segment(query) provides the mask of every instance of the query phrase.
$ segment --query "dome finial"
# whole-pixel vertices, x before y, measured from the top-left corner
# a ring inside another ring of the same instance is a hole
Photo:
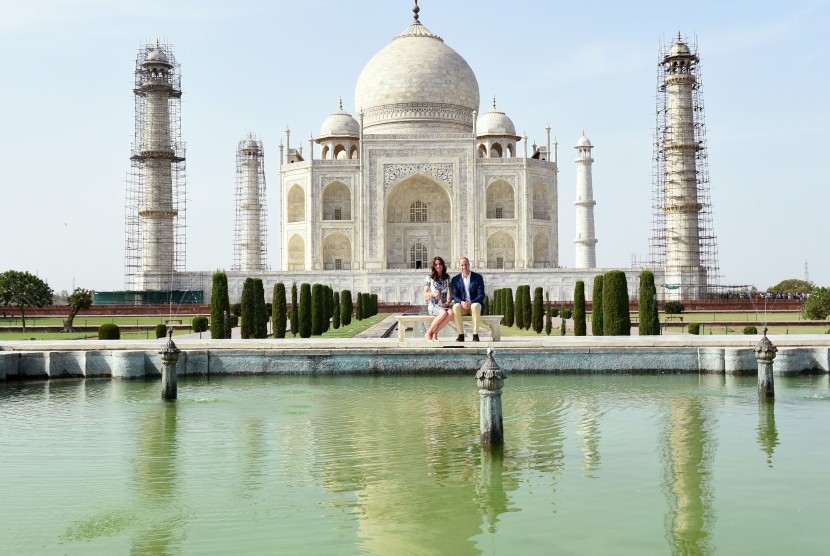
[[[420,9],[418,5],[418,0],[415,0],[414,7],[413,6],[414,19],[413,23],[415,24],[419,24],[419,15]]]
[[[496,107],[496,97],[494,94],[493,101],[493,108],[495,111]]]
[[[342,110],[343,110],[342,97],[342,95],[339,99],[339,109]]]

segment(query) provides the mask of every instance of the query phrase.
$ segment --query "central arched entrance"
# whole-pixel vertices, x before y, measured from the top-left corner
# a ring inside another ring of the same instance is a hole
[[[435,256],[440,256],[447,261],[452,261],[453,229],[451,222],[452,208],[450,195],[445,185],[427,176],[420,174],[415,174],[402,180],[390,188],[387,198],[385,224],[386,266],[390,269],[408,269],[429,268],[429,261]]]

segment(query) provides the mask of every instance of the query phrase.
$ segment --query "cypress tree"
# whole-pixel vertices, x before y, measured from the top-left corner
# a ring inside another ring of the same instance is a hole
[[[275,338],[285,338],[286,332],[287,317],[286,294],[285,285],[282,282],[275,284],[272,301],[273,307],[273,316],[272,329]]]
[[[347,326],[351,323],[352,311],[352,303],[351,290],[346,289],[341,292],[341,300],[340,304],[341,318],[341,323],[343,326]]]
[[[356,302],[355,319],[359,321],[363,319],[363,295],[359,290],[357,293]]]
[[[566,324],[567,320],[564,315],[563,316],[561,310],[560,312],[560,316],[561,320],[560,325],[560,334],[561,336],[565,336],[567,331],[567,326]]]
[[[626,278],[624,272],[617,270],[608,272],[604,275],[602,300],[603,308],[603,331],[605,336],[623,336],[630,335],[630,324],[629,303]]]
[[[267,327],[269,318],[265,301],[263,280],[256,278],[254,280],[254,306],[256,318],[255,324],[254,337],[262,339],[268,337]]]
[[[592,300],[592,334],[595,336],[600,336],[604,335],[603,318],[603,306],[602,302],[603,294],[603,284],[604,278],[601,274],[594,277]]]
[[[526,330],[530,330],[532,323],[532,304],[530,290],[530,286],[526,284],[523,288],[523,320],[524,318],[523,327]]]
[[[302,283],[300,289],[299,312],[299,333],[302,338],[309,338],[312,334],[312,304],[311,285],[307,283]]]
[[[573,316],[574,324],[574,336],[586,336],[587,329],[586,320],[584,281],[581,280],[576,282],[575,286]]]
[[[546,316],[545,321],[545,331],[548,336],[550,336],[552,331],[552,308],[550,304],[549,296],[549,292],[545,291],[545,312]]]
[[[291,292],[292,303],[290,323],[291,323],[291,331],[294,338],[299,332],[299,313],[298,292],[296,282],[293,282]]]
[[[534,291],[532,310],[532,326],[534,331],[538,334],[542,332],[544,320],[543,297],[543,288],[537,286]]]
[[[228,292],[228,285],[227,276],[224,272],[218,271],[213,274],[212,283],[210,325],[211,338],[216,339],[226,339],[230,338],[230,306]]]
[[[241,295],[240,309],[241,313],[241,322],[240,326],[242,339],[249,339],[254,337],[256,322],[256,309],[254,303],[254,293],[255,286],[252,278],[247,278],[244,283]]]
[[[504,322],[506,326],[514,326],[514,306],[512,288],[505,288],[504,293],[505,307],[504,318]]]
[[[316,283],[312,285],[311,292],[311,309],[312,335],[321,335],[325,331],[324,322],[325,303],[324,300],[324,287],[320,284]]]
[[[660,328],[656,295],[656,288],[653,273],[649,270],[643,270],[640,275],[639,302],[639,320],[638,329],[640,335],[660,335]]]
[[[332,292],[332,305],[333,309],[332,314],[332,325],[334,329],[339,329],[340,325],[341,316],[340,301],[340,295],[336,292]]]
[[[514,323],[515,327],[520,329],[523,328],[524,318],[524,308],[523,304],[524,300],[523,292],[524,286],[522,285],[517,286],[515,291],[514,314]]]

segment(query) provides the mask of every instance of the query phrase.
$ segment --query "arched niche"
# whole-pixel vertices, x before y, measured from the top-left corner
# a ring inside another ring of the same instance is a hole
[[[535,267],[542,268],[552,267],[552,258],[550,246],[550,240],[549,233],[541,231],[534,236],[533,243],[533,263]]]
[[[287,197],[287,218],[288,222],[300,222],[305,220],[305,197],[303,188],[295,184],[289,190]]]
[[[289,240],[288,245],[288,270],[305,270],[305,243],[302,237],[298,234],[294,234]]]
[[[497,180],[488,186],[486,193],[486,217],[489,219],[511,219],[515,218],[515,191],[512,185],[505,180]]]
[[[352,245],[350,239],[345,235],[339,232],[335,232],[328,235],[324,238],[322,244],[323,264],[324,270],[350,270],[352,261]]]
[[[511,143],[510,142],[507,146],[507,152],[506,156],[510,158],[514,158],[515,156],[515,144]]]
[[[478,147],[477,152],[477,156],[480,158],[486,158],[487,156],[487,148],[484,144],[480,144]]]
[[[500,143],[493,143],[490,149],[490,152],[491,158],[501,158],[503,155],[503,151],[502,147]]]
[[[334,181],[324,186],[322,198],[323,220],[351,220],[351,192],[347,186],[339,181]]]
[[[330,150],[328,146],[327,145],[322,147],[321,159],[323,160],[327,160],[329,156],[329,152]]]
[[[532,191],[532,204],[533,218],[537,220],[542,220],[551,221],[552,204],[551,200],[550,187],[547,182],[535,182]]]
[[[349,159],[358,159],[359,157],[359,151],[357,146],[354,144],[351,148]]]
[[[511,269],[515,268],[515,241],[511,235],[503,231],[497,231],[488,237],[487,242],[487,256],[488,268],[502,269]]]
[[[333,154],[333,159],[344,160],[342,159],[347,159],[347,153],[346,148],[341,144],[339,144],[334,147]]]
[[[426,250],[426,261],[437,255],[449,261],[452,257],[451,250],[453,235],[451,222],[452,208],[452,200],[447,186],[431,177],[421,174],[414,174],[401,180],[390,188],[386,200],[385,229],[386,261],[387,269],[404,269],[413,268],[412,247],[419,242]],[[414,260],[422,261],[420,255]]]

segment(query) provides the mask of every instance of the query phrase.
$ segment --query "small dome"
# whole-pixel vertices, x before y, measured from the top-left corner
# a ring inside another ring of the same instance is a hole
[[[249,151],[260,151],[260,144],[252,137],[250,137],[244,140],[243,139],[241,146],[242,150]]]
[[[511,119],[503,112],[497,110],[495,105],[490,111],[480,116],[477,122],[476,133],[478,137],[491,135],[504,136],[516,136],[515,126]]]
[[[688,45],[683,42],[677,41],[672,47],[670,51],[670,56],[686,55],[690,55],[691,53],[690,49],[689,49]]]
[[[592,147],[592,145],[589,139],[584,135],[583,135],[578,139],[576,147],[578,148],[583,147]]]
[[[169,65],[169,60],[166,54],[162,48],[158,45],[150,48],[147,54],[145,59],[145,63],[152,63]]]
[[[329,116],[324,122],[321,127],[320,138],[335,137],[343,137],[358,138],[360,134],[359,124],[352,116],[341,108],[337,111]]]

